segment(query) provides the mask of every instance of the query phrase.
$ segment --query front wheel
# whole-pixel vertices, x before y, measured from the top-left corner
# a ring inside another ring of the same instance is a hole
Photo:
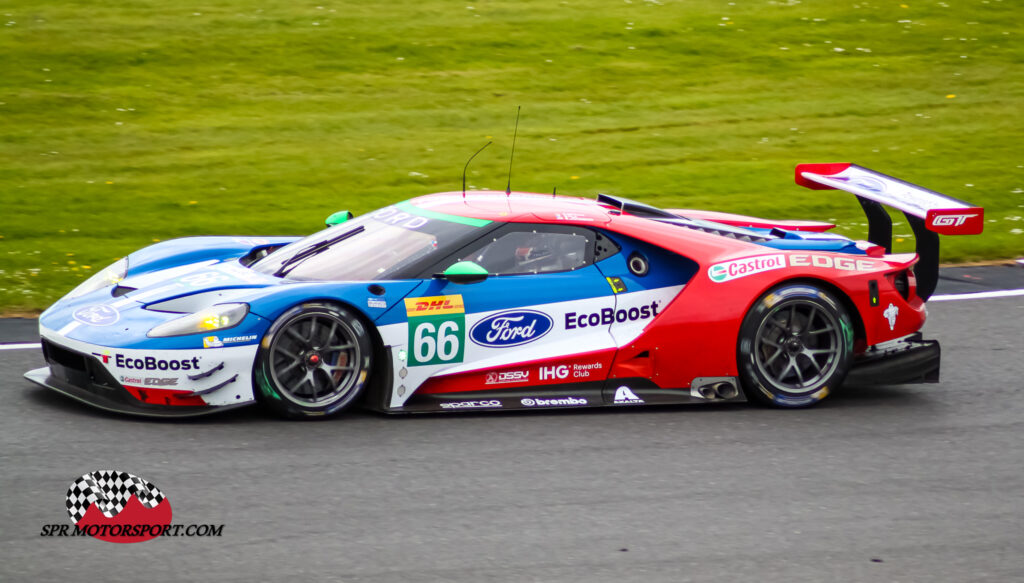
[[[368,329],[353,312],[343,307],[318,303],[310,303],[294,307],[277,319],[264,338],[256,363],[256,381],[260,400],[279,415],[294,419],[321,418],[341,412],[356,402],[367,384],[372,366],[372,344]]]
[[[753,400],[781,407],[806,407],[819,402],[840,386],[851,366],[853,345],[853,329],[850,317],[843,305],[829,293],[811,284],[789,284],[773,289],[757,300],[743,320],[737,352],[740,375],[747,396]]]

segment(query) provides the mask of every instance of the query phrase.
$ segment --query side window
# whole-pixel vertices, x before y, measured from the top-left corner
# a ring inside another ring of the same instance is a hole
[[[594,262],[595,233],[588,229],[550,225],[510,225],[462,256],[460,260],[472,261],[482,266],[492,275],[530,274],[569,271],[583,267]]]
[[[617,243],[601,233],[596,233],[595,257],[594,261],[599,262],[618,253],[622,249]]]

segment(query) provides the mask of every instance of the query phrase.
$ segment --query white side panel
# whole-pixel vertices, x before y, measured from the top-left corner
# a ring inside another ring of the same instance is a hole
[[[551,358],[612,349],[626,345],[636,339],[682,290],[684,285],[662,288],[559,303],[525,305],[515,309],[539,312],[552,318],[552,329],[535,341],[514,346],[502,347],[483,346],[473,342],[465,331],[472,330],[477,323],[499,313],[513,311],[508,309],[465,314],[465,329],[461,338],[464,354],[462,362],[409,367],[409,323],[392,324],[378,328],[384,343],[392,351],[394,385],[390,401],[390,407],[401,407],[416,390],[429,378],[505,366]]]

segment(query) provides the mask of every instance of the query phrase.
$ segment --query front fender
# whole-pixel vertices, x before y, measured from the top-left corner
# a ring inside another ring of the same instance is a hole
[[[312,301],[339,302],[349,305],[363,314],[372,322],[377,322],[383,319],[388,321],[405,316],[403,299],[424,283],[424,280],[393,280],[387,281],[353,282],[292,282],[255,291],[252,297],[246,299],[250,306],[250,311],[272,321],[276,319],[288,309],[299,304]]]
[[[128,276],[137,275],[184,265],[214,260],[220,261],[242,257],[257,247],[283,245],[300,239],[300,237],[216,237],[208,236],[180,238],[157,243],[131,253],[128,258]]]

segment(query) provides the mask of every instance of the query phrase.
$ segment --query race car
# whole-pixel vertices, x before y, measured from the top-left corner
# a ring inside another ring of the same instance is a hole
[[[385,413],[527,410],[753,401],[781,407],[805,407],[820,402],[843,384],[937,382],[941,355],[938,342],[921,338],[926,301],[936,287],[939,235],[981,233],[984,209],[852,164],[804,164],[796,167],[796,183],[814,189],[840,189],[856,195],[869,219],[868,242],[828,233],[835,225],[816,221],[764,219],[719,212],[659,208],[615,196],[599,195],[596,200],[543,194],[479,191],[442,193],[413,198],[356,218],[347,210],[330,215],[327,228],[307,237],[192,237],[158,243],[133,253],[82,283],[41,315],[39,322],[46,367],[28,372],[26,378],[90,405],[127,414],[174,417],[222,411],[258,402],[286,418],[319,419],[359,405]],[[892,254],[892,220],[882,204],[904,212],[916,236],[918,253]]]

